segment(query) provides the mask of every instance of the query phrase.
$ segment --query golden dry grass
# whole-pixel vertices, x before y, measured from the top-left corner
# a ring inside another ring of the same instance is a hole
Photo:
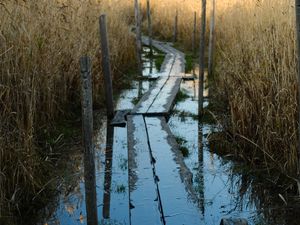
[[[217,48],[218,58],[217,63],[217,71],[221,93],[228,97],[230,112],[230,131],[246,144],[239,151],[248,155],[253,162],[262,161],[268,165],[276,165],[283,171],[295,172],[297,167],[297,148],[298,144],[297,137],[297,98],[296,57],[294,1],[290,0],[271,0],[255,1],[248,0],[244,1],[237,1],[224,9],[218,11]],[[249,151],[248,145],[252,146]]]
[[[114,82],[117,86],[124,77],[123,72],[135,62],[134,37],[129,30],[134,20],[133,0],[91,0],[87,1],[73,0],[35,0],[20,1],[1,0],[0,5],[0,122],[0,217],[4,210],[4,202],[10,202],[12,209],[19,199],[38,192],[44,182],[40,176],[45,160],[39,153],[38,137],[59,117],[64,114],[70,105],[79,105],[80,87],[78,61],[80,56],[87,54],[93,58],[94,90],[94,97],[96,104],[103,100],[101,96],[102,84],[98,35],[98,17],[103,12],[108,15],[108,26]],[[251,142],[258,146],[251,148],[250,155],[252,159],[264,157],[266,164],[273,163],[288,171],[295,171],[297,164],[297,117],[296,60],[294,10],[292,0],[223,0],[217,1],[217,68],[219,93],[228,97],[230,112],[230,128],[232,132],[246,141],[247,145]],[[178,39],[187,49],[191,48],[194,10],[198,12],[198,27],[200,27],[201,0],[150,0],[153,20],[153,30],[156,37],[167,40],[172,39],[175,11],[179,11]],[[144,20],[146,17],[146,1],[142,0],[142,4]],[[209,13],[211,2],[207,0]],[[197,43],[200,41],[198,31]],[[146,29],[146,19],[143,25]]]
[[[31,0],[23,1],[19,0],[13,1],[5,0],[0,2],[0,106],[0,198],[0,218],[7,209],[7,203],[14,207],[20,199],[24,199],[37,193],[44,184],[45,177],[40,174],[45,173],[42,165],[46,164],[44,154],[40,154],[40,147],[46,145],[38,140],[57,119],[68,113],[67,109],[72,105],[80,106],[80,75],[78,65],[79,57],[86,54],[92,57],[94,64],[93,70],[94,78],[94,98],[96,103],[103,99],[101,92],[102,88],[102,79],[100,63],[98,25],[98,18],[101,13],[106,13],[108,17],[108,28],[110,40],[111,58],[115,84],[124,77],[123,72],[134,65],[134,39],[128,28],[132,18],[132,11],[127,1],[111,1],[107,2],[97,1],[61,0],[41,0],[37,1]],[[113,6],[118,4],[118,8]]]
[[[178,11],[178,41],[184,44],[187,49],[190,49],[192,46],[192,38],[193,28],[194,12],[197,12],[197,16],[199,27],[200,27],[199,13],[201,8],[200,2],[196,0],[166,0],[162,1],[156,0],[150,0],[151,4],[151,10],[153,21],[153,32],[155,36],[161,39],[168,40],[172,40],[174,29],[174,25],[176,10]],[[142,1],[142,5],[145,13],[146,11],[146,1]],[[148,22],[145,20],[145,24]],[[146,16],[146,13],[143,14]]]

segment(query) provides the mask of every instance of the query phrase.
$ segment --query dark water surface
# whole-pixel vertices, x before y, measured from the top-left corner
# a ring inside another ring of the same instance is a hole
[[[193,186],[200,201],[199,205],[201,214],[199,215],[203,224],[218,225],[223,217],[239,217],[246,218],[250,224],[300,224],[298,209],[288,208],[275,190],[267,189],[264,183],[255,182],[256,177],[246,176],[241,170],[233,169],[240,166],[226,158],[218,155],[208,146],[208,136],[221,129],[217,126],[209,124],[199,124],[195,117],[198,111],[197,104],[197,86],[198,80],[195,81],[184,81],[181,86],[181,90],[189,96],[186,100],[176,103],[174,113],[169,120],[169,124],[173,133],[188,151],[185,160],[185,164],[193,174]],[[95,131],[96,150],[97,199],[99,224],[129,224],[129,212],[128,201],[129,197],[128,180],[127,128],[107,128],[106,123],[99,114],[100,126]],[[46,218],[41,224],[54,225],[79,225],[86,224],[85,197],[82,159],[80,154],[76,153],[72,158],[75,169],[69,172],[62,184],[61,193],[58,197],[57,205],[50,218]],[[133,81],[131,89],[123,91],[117,103],[117,109],[132,109],[134,105],[131,100],[140,96],[149,89],[151,82],[147,81]],[[157,72],[153,62],[144,57],[145,65],[144,75]],[[205,106],[209,104],[206,100]]]

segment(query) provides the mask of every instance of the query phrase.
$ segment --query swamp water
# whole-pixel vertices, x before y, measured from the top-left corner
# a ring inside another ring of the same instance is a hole
[[[236,168],[244,168],[226,157],[221,157],[209,148],[208,138],[210,134],[221,129],[215,125],[204,123],[200,125],[196,117],[198,104],[197,100],[198,80],[193,81],[182,81],[181,90],[187,97],[174,105],[174,112],[170,117],[168,122],[173,133],[180,144],[184,155],[186,165],[193,174],[193,186],[196,191],[199,202],[200,212],[199,216],[205,225],[219,225],[221,218],[246,218],[249,223],[255,225],[264,224],[293,225],[300,224],[299,216],[294,209],[290,208],[278,197],[278,193],[270,188],[266,190],[264,183],[255,182],[256,178],[248,176]],[[95,133],[97,200],[99,224],[129,224],[129,211],[128,200],[129,196],[128,177],[127,134],[127,128],[107,128],[103,115],[99,115],[94,119],[100,121]],[[54,211],[52,206],[48,217],[38,225],[79,225],[86,224],[85,196],[82,159],[82,155],[78,153],[71,157],[74,171],[70,171],[61,185],[61,189]],[[117,109],[132,109],[134,100],[138,98],[150,88],[152,81],[133,81],[131,89],[122,91],[117,103]],[[144,76],[157,72],[154,62],[144,56]],[[205,106],[209,104],[206,97]],[[144,52],[149,51],[145,47]]]

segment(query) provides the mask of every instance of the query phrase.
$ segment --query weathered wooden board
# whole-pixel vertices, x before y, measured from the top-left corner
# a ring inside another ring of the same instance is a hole
[[[110,124],[110,125],[120,127],[125,127],[126,125],[126,118],[125,118],[127,114],[128,114],[132,111],[128,109],[126,110],[119,110],[116,112],[114,117]]]
[[[182,73],[179,75],[181,76],[183,80],[195,80],[196,76],[194,74],[190,74]]]
[[[169,114],[174,104],[175,100],[177,94],[180,89],[181,77],[170,77],[159,93],[156,97],[149,109],[147,110],[146,114],[154,115],[157,114],[161,115],[165,115]]]
[[[130,211],[131,223],[133,225],[139,225],[141,224],[146,225],[161,224],[161,220],[162,216],[160,212],[160,206],[161,206],[158,195],[157,184],[154,178],[154,168],[151,153],[149,148],[146,128],[143,115],[127,116],[128,124],[128,148],[129,180],[130,202],[131,207]]]
[[[178,225],[187,224],[191,225],[202,224],[200,215],[201,215],[197,199],[192,186],[192,174],[186,166],[175,139],[172,134],[166,122],[164,117],[145,117],[146,125],[148,131],[150,147],[155,161],[155,173],[158,178],[158,186],[165,220],[167,224]]]
[[[170,46],[170,44],[157,41],[153,41],[153,46],[162,51],[166,54],[164,62],[159,73],[160,77],[154,85],[140,100],[131,113],[136,114],[142,114],[150,116],[167,115],[170,111],[173,105],[176,95],[179,90],[182,77],[182,73],[184,72],[185,68],[185,61],[184,54]],[[149,39],[143,36],[143,41],[146,45],[149,43]]]
[[[149,90],[149,91],[144,94],[138,103],[134,108],[132,111],[132,114],[142,114],[146,113],[161,90],[165,83],[168,79],[168,77],[163,77],[165,76],[161,77],[157,80],[157,81]]]

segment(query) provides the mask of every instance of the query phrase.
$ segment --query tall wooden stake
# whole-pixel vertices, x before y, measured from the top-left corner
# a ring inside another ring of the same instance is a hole
[[[97,209],[96,190],[95,167],[95,157],[93,139],[93,113],[92,104],[93,106],[92,97],[92,86],[91,65],[91,61],[89,57],[82,57],[80,60],[81,75],[82,85],[82,121],[83,133],[84,155],[84,168],[85,188],[86,202],[87,224],[90,225],[98,225],[97,216]]]
[[[151,15],[150,0],[147,0],[147,10],[148,26],[148,34],[149,40],[150,54],[152,57],[153,53],[152,38],[152,22]]]
[[[192,43],[192,50],[195,57],[196,49],[196,41],[197,25],[197,14],[198,13],[194,12],[194,24],[193,28]]]
[[[296,19],[296,26],[297,38],[298,56],[298,161],[298,173],[300,176],[300,0],[295,0]]]
[[[142,59],[141,54],[142,56],[142,50],[141,33],[141,29],[140,25],[141,25],[140,9],[138,0],[135,0],[135,20],[136,38],[136,53],[137,57],[138,69],[139,76],[142,76],[143,74]]]
[[[102,14],[104,15],[101,15],[99,20],[100,28],[100,41],[102,53],[102,66],[104,75],[105,87],[106,100],[107,112],[107,117],[111,120],[114,116],[114,112],[113,93],[112,84],[111,71],[110,58],[109,47],[107,31],[106,24],[106,15]]]
[[[177,42],[177,38],[178,28],[178,10],[176,10],[175,18],[174,23],[174,28],[173,41],[174,43]]]
[[[200,48],[199,67],[199,91],[198,96],[199,94],[199,99],[198,114],[200,118],[203,114],[203,103],[204,99],[203,95],[204,89],[204,82],[205,62],[205,43],[206,23],[206,0],[202,0],[202,4],[201,21],[201,25],[200,44]]]
[[[214,50],[215,34],[215,0],[212,0],[213,5],[211,13],[210,29],[209,46],[209,51],[208,68],[208,77],[212,77],[213,73],[214,54]]]

